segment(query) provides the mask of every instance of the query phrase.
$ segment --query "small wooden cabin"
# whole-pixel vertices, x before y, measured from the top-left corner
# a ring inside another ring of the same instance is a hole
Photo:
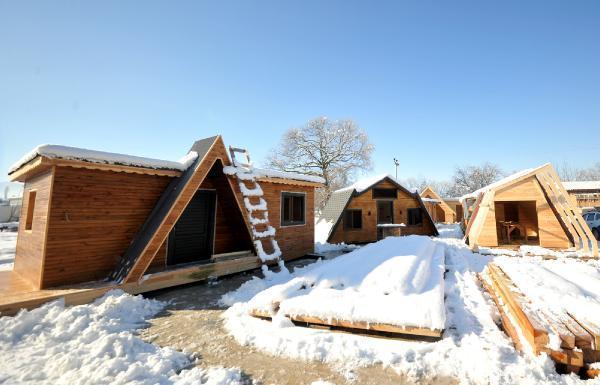
[[[317,224],[317,228],[322,228],[326,233],[322,240],[332,243],[362,243],[373,242],[383,238],[388,235],[438,235],[437,230],[418,193],[409,191],[398,183],[392,176],[382,175],[360,181],[348,187],[333,192],[326,205]]]
[[[460,198],[443,198],[444,201],[450,208],[455,214],[455,222],[459,222],[459,223],[463,221],[464,215],[462,203],[461,204]]]
[[[466,213],[467,223],[465,238],[469,245],[475,249],[480,246],[493,247],[517,247],[521,245],[533,245],[553,249],[564,249],[573,248],[595,256],[598,256],[598,245],[591,232],[581,216],[581,210],[573,205],[558,176],[549,163],[536,168],[524,170],[485,187],[461,198]]]
[[[216,136],[195,142],[185,162],[173,162],[57,146],[40,146],[17,163],[9,172],[10,180],[24,182],[23,202],[18,235],[14,271],[0,273],[13,275],[0,277],[0,295],[9,281],[12,291],[16,287],[39,290],[93,282],[107,282],[102,287],[119,287],[131,292],[138,292],[185,283],[254,268],[260,266],[239,182],[222,171],[231,162],[221,137]],[[269,225],[276,229],[276,238],[284,259],[293,259],[314,252],[314,189],[322,185],[322,179],[310,176],[256,169],[258,179],[268,206]]]
[[[431,186],[427,186],[420,194],[424,204],[428,211],[434,222],[439,223],[439,222],[446,223],[452,223],[456,222],[456,214],[454,210],[443,200]]]
[[[568,193],[575,201],[577,206],[583,209],[589,210],[590,209],[600,208],[600,181],[566,181],[562,183]]]

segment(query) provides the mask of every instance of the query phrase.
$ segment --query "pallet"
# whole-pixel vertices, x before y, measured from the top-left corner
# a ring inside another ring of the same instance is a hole
[[[325,320],[317,317],[285,314],[295,325],[350,333],[355,334],[360,334],[387,338],[408,339],[414,340],[417,339],[432,342],[440,340],[443,334],[443,330],[432,329],[409,326],[400,326],[382,323],[372,323],[357,321],[349,321],[337,319],[331,319]],[[269,312],[254,309],[250,313],[253,317],[270,320],[272,316]],[[275,303],[274,307],[278,307]]]
[[[556,314],[541,306],[536,307],[536,312],[529,300],[500,268],[494,264],[489,264],[487,274],[478,276],[483,288],[487,291],[499,310],[504,331],[508,334],[519,351],[531,350],[536,356],[544,352],[549,355],[557,365],[567,372],[581,373],[586,364],[598,361],[600,354],[596,342],[599,330],[588,322],[582,322],[569,314]],[[559,336],[561,343],[560,350],[548,349],[549,333],[553,333]],[[519,330],[526,340],[524,342],[519,337]]]

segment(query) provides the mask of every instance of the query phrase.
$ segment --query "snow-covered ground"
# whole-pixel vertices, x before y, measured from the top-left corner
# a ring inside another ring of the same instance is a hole
[[[267,272],[265,278],[254,278],[221,298],[221,304],[232,305],[223,315],[225,328],[241,344],[251,346],[269,354],[305,360],[316,360],[331,364],[350,381],[355,378],[358,367],[380,364],[415,380],[436,377],[453,377],[462,383],[561,384],[600,384],[600,380],[582,380],[573,375],[558,375],[551,360],[545,356],[536,357],[517,352],[508,337],[497,327],[498,315],[491,301],[478,284],[476,275],[493,259],[514,275],[518,285],[525,285],[528,295],[559,296],[567,303],[567,296],[585,297],[581,301],[597,300],[600,289],[600,262],[562,258],[552,261],[531,257],[526,259],[474,253],[462,243],[460,230],[452,226],[440,226],[441,237],[432,241],[444,249],[446,272],[444,280],[445,309],[445,332],[442,340],[432,343],[384,339],[298,327],[288,322],[268,322],[248,316],[249,302],[256,294],[276,285],[286,284],[296,278],[309,276],[334,265],[335,260],[323,260],[293,271]],[[136,330],[163,309],[164,303],[118,292],[111,292],[91,304],[65,308],[61,301],[57,301],[31,311],[23,311],[16,317],[0,317],[0,383],[13,384],[233,384],[248,383],[241,371],[235,368],[197,367],[194,355],[145,342],[137,336]],[[3,264],[12,263],[16,233],[0,233],[0,250]],[[598,312],[594,303],[590,310],[595,318]],[[540,285],[551,278],[553,285]],[[273,358],[273,366],[277,371],[277,359]]]
[[[56,301],[30,311],[22,311],[16,317],[0,317],[0,383],[5,384],[172,384],[184,385],[201,384],[242,384],[242,376],[240,370],[215,367],[204,369],[194,366],[194,358],[169,348],[163,348],[144,342],[133,332],[163,308],[164,303],[126,294],[120,291],[112,291],[90,304],[65,308],[63,301]]]
[[[270,322],[248,316],[251,306],[247,301],[252,298],[258,287],[268,288],[307,274],[307,271],[292,274],[288,272],[276,273],[263,280],[255,279],[251,286],[239,288],[234,295],[227,295],[228,303],[235,302],[233,296],[241,300],[224,313],[225,326],[240,344],[253,346],[270,354],[306,360],[315,360],[327,362],[335,366],[351,380],[357,367],[380,364],[417,380],[437,376],[452,377],[463,383],[487,384],[491,383],[532,384],[576,384],[585,382],[574,375],[560,375],[556,373],[553,362],[546,355],[537,357],[520,353],[514,349],[512,342],[497,326],[498,314],[487,294],[480,287],[476,274],[482,271],[493,256],[474,253],[466,247],[458,237],[462,235],[459,229],[446,225],[441,230],[447,237],[434,240],[444,246],[447,272],[445,278],[445,304],[446,328],[442,341],[428,343],[382,339],[299,327],[281,320]],[[563,259],[562,263],[581,265],[588,273],[599,270],[596,262],[585,263],[570,259]],[[305,269],[322,269],[333,261],[322,261],[319,266]],[[600,383],[600,380],[587,380],[586,384]]]
[[[10,270],[13,268],[15,252],[16,244],[17,232],[2,231],[0,234],[0,271],[5,270]]]

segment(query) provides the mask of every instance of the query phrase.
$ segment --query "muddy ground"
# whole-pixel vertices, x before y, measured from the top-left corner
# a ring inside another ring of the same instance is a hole
[[[270,355],[247,346],[240,346],[224,329],[221,315],[225,309],[218,305],[218,301],[222,295],[237,288],[244,282],[260,272],[254,272],[239,274],[220,279],[216,284],[203,283],[175,289],[156,292],[148,296],[168,303],[164,311],[148,322],[148,327],[142,330],[140,334],[145,340],[163,346],[168,346],[199,357],[198,365],[205,367],[213,366],[236,367],[241,369],[249,384],[308,385],[320,379],[339,385],[348,383],[357,384],[380,385],[413,383],[391,370],[380,365],[358,368],[348,376],[344,376],[339,368],[320,362],[291,359]],[[424,384],[448,384],[457,382],[446,378],[431,378],[418,382]],[[306,265],[313,260],[300,260],[286,264],[290,267]]]

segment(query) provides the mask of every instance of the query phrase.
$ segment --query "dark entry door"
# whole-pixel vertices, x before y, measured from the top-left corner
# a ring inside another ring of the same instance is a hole
[[[393,223],[393,201],[377,201],[377,224],[389,224]]]
[[[210,259],[212,255],[212,251],[214,228],[216,195],[215,191],[205,190],[198,190],[175,225],[169,236],[167,265],[172,265],[200,261]]]

